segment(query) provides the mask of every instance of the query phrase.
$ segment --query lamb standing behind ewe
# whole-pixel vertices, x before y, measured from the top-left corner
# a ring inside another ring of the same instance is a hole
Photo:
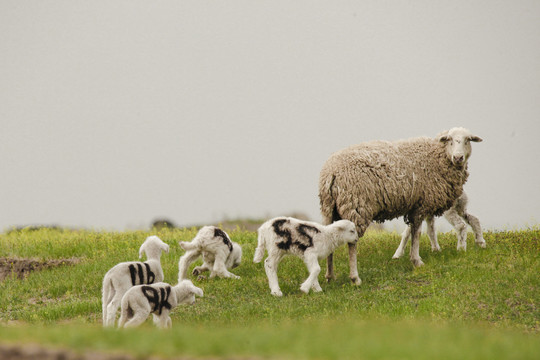
[[[179,281],[186,279],[189,266],[202,254],[203,260],[203,265],[194,268],[193,272],[194,276],[200,274],[210,269],[210,278],[217,276],[229,278],[230,277],[238,279],[238,276],[227,270],[236,267],[241,263],[242,249],[240,245],[231,241],[228,235],[222,230],[214,226],[206,226],[201,228],[194,239],[190,242],[179,242],[179,245],[187,252],[179,259]]]
[[[146,255],[148,260],[145,262],[125,262],[117,264],[106,273],[103,280],[102,297],[103,326],[114,326],[117,311],[120,306],[123,295],[133,286],[143,284],[150,284],[163,281],[164,276],[160,261],[162,251],[169,252],[169,246],[156,236],[149,236],[141,246],[139,252],[139,258],[142,258],[143,251]]]
[[[338,247],[347,243],[356,243],[358,236],[355,226],[351,221],[342,220],[326,226],[315,223],[288,217],[279,217],[270,220],[261,225],[258,231],[258,244],[254,257],[254,262],[258,263],[263,259],[265,248],[268,252],[268,256],[265,261],[264,265],[272,295],[282,296],[278,281],[277,272],[278,264],[285,255],[294,254],[302,258],[308,268],[309,276],[301,286],[300,290],[307,294],[311,288],[316,292],[322,291],[318,280],[318,276],[321,270],[318,260],[326,257]]]
[[[461,250],[466,251],[467,241],[467,223],[472,227],[475,237],[475,241],[477,245],[483,248],[486,248],[486,243],[483,237],[482,228],[478,218],[467,212],[468,199],[467,195],[464,191],[461,196],[456,201],[452,207],[447,211],[443,215],[452,225],[457,232],[457,250]],[[437,235],[434,226],[434,217],[426,217],[427,233],[431,243],[432,251],[440,251],[440,247],[437,240]],[[411,232],[409,225],[403,232],[400,244],[393,257],[393,259],[398,259],[403,255]]]
[[[356,224],[358,233],[361,237],[372,221],[382,221],[404,216],[405,222],[411,226],[411,260],[415,266],[423,265],[419,253],[418,239],[421,222],[429,216],[440,216],[453,205],[463,192],[463,186],[468,177],[467,162],[471,152],[470,142],[479,142],[483,139],[471,134],[469,130],[462,128],[454,128],[434,138],[423,137],[392,142],[384,141],[374,141],[355,145],[335,153],[328,159],[321,170],[319,182],[319,196],[323,221],[328,224],[339,219],[348,219]],[[356,284],[360,284],[356,261],[356,244],[349,244],[350,279]],[[333,278],[333,259],[331,254],[327,262],[327,279]]]
[[[196,295],[202,298],[203,294],[203,290],[197,287],[189,280],[184,280],[174,286],[161,282],[149,285],[141,285],[135,286],[128,290],[122,299],[121,306],[121,316],[119,320],[118,326],[126,328],[140,326],[152,312],[153,320],[155,325],[160,328],[170,328],[172,325],[172,321],[169,315],[172,310],[180,304],[194,304]]]

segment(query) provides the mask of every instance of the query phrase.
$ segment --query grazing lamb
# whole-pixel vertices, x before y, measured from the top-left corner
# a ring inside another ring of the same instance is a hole
[[[203,260],[203,264],[194,268],[193,274],[198,275],[210,269],[210,278],[217,276],[221,277],[238,279],[240,277],[228,271],[228,270],[236,267],[240,264],[242,255],[242,249],[240,245],[231,241],[228,235],[222,230],[214,226],[206,226],[201,228],[194,239],[190,242],[179,242],[179,245],[187,252],[179,259],[179,281],[186,279],[189,266],[202,254]]]
[[[149,285],[138,285],[131,288],[126,292],[122,299],[121,306],[121,315],[118,323],[118,327],[136,327],[143,323],[152,312],[153,316],[153,321],[156,326],[160,328],[171,328],[172,322],[169,313],[180,304],[193,304],[196,296],[203,297],[203,290],[197,287],[189,280],[184,280],[174,286],[161,282]]]
[[[357,242],[358,236],[355,226],[351,221],[342,220],[326,226],[312,222],[304,221],[288,217],[279,217],[270,220],[261,225],[258,231],[258,244],[254,257],[254,262],[258,263],[263,259],[265,248],[268,252],[268,256],[265,260],[264,265],[272,295],[282,296],[278,281],[277,272],[278,264],[285,255],[294,254],[302,258],[308,268],[309,276],[299,289],[306,294],[311,288],[316,292],[322,291],[318,279],[320,271],[319,259],[325,258],[338,247],[346,243],[352,244]]]
[[[475,237],[475,241],[477,245],[483,248],[487,247],[483,235],[481,225],[479,219],[467,212],[468,197],[464,191],[461,196],[456,201],[452,207],[442,215],[452,224],[457,232],[458,241],[457,244],[457,249],[466,251],[467,241],[467,223],[472,227]],[[434,217],[426,217],[427,233],[432,245],[432,251],[440,251],[440,247],[437,240],[436,232],[434,226]],[[392,259],[398,259],[404,254],[407,243],[411,233],[410,226],[408,226],[403,232],[401,242]]]
[[[149,236],[141,246],[139,252],[139,258],[142,258],[143,251],[146,255],[148,260],[145,262],[125,262],[117,264],[106,273],[103,281],[102,298],[103,326],[114,326],[117,311],[121,304],[122,297],[132,286],[143,284],[150,284],[163,281],[164,276],[160,261],[162,251],[169,253],[169,246],[156,236]]]
[[[423,265],[419,253],[418,239],[421,222],[429,216],[440,216],[453,205],[463,192],[463,186],[468,177],[467,162],[471,153],[471,142],[479,142],[483,140],[464,128],[454,128],[434,138],[423,137],[391,142],[385,141],[375,141],[359,144],[334,153],[324,164],[320,174],[319,185],[319,196],[323,221],[327,224],[340,219],[348,219],[356,224],[358,233],[361,237],[372,221],[382,221],[404,216],[406,223],[411,226],[412,241],[411,250],[411,260],[415,266]],[[356,284],[360,283],[356,261],[356,244],[349,244],[350,279]],[[327,279],[333,279],[333,259],[331,254],[327,262]]]

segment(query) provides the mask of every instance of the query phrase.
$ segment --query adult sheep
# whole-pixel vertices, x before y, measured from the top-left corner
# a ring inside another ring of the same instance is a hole
[[[411,226],[411,260],[415,266],[423,265],[419,253],[419,229],[424,218],[431,216],[439,216],[449,209],[461,195],[468,176],[467,163],[471,153],[471,142],[479,142],[483,140],[468,130],[460,127],[443,132],[435,138],[422,137],[396,141],[372,141],[349,147],[333,154],[324,164],[320,174],[319,185],[319,196],[323,222],[328,224],[341,219],[346,219],[355,223],[360,238],[372,221],[383,221],[403,216],[407,224]],[[349,244],[350,279],[358,286],[361,282],[357,272],[356,254],[356,244]],[[334,278],[333,267],[333,254],[327,260],[327,280]]]

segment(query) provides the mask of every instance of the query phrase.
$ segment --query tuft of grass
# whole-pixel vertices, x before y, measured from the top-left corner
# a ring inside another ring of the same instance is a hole
[[[126,232],[62,231],[51,229],[35,231],[18,231],[0,235],[0,257],[28,257],[44,259],[80,258],[79,264],[58,267],[32,273],[23,279],[9,278],[0,284],[0,340],[21,342],[32,341],[84,350],[126,351],[142,356],[153,354],[164,356],[255,356],[289,358],[393,358],[410,357],[427,358],[436,355],[448,358],[530,358],[539,353],[540,315],[540,228],[522,231],[486,232],[487,250],[476,247],[470,234],[468,252],[457,252],[455,234],[439,234],[439,241],[443,250],[432,254],[427,237],[421,237],[421,255],[426,265],[416,270],[408,259],[391,260],[400,238],[397,233],[369,232],[358,242],[358,269],[363,282],[358,288],[349,282],[347,251],[344,246],[335,253],[336,281],[326,284],[322,270],[320,281],[324,292],[305,295],[298,288],[308,275],[305,266],[297,257],[287,257],[280,264],[278,275],[284,298],[271,297],[263,265],[252,263],[257,233],[238,230],[230,232],[231,238],[242,245],[244,257],[241,265],[232,271],[242,279],[192,279],[206,294],[192,306],[181,306],[172,313],[173,329],[166,332],[153,329],[150,318],[139,330],[119,331],[101,328],[101,284],[104,274],[118,262],[137,260],[139,245],[152,233],[140,231]],[[161,258],[166,282],[176,283],[178,260],[183,253],[177,241],[189,241],[196,235],[196,228],[188,229],[163,229],[153,233],[170,245],[170,252]]]

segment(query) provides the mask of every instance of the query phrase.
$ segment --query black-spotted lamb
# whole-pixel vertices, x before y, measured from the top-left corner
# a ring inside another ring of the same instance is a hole
[[[126,328],[139,326],[145,321],[150,314],[153,314],[153,321],[156,326],[160,328],[169,328],[173,325],[170,316],[170,312],[180,304],[194,304],[196,296],[203,297],[203,290],[197,287],[189,280],[182,280],[175,287],[163,282],[147,285],[141,285],[135,286],[129,289],[122,298],[121,307],[121,315],[117,326]]]
[[[214,226],[206,226],[201,228],[195,237],[191,242],[179,242],[179,245],[187,252],[179,259],[179,273],[178,277],[179,281],[187,278],[187,272],[190,265],[202,255],[203,260],[203,264],[194,268],[193,275],[199,275],[206,271],[210,271],[210,278],[217,276],[227,278],[233,278],[238,279],[239,277],[228,270],[234,268],[240,264],[242,255],[242,249],[240,245],[230,240],[228,234],[219,228]]]
[[[258,244],[254,256],[254,263],[260,263],[267,249],[268,256],[265,260],[264,265],[272,296],[282,296],[277,275],[278,264],[285,255],[293,254],[299,256],[307,266],[309,275],[299,289],[306,294],[312,289],[316,292],[322,291],[317,278],[321,270],[319,260],[326,257],[341,245],[356,243],[358,236],[355,226],[351,221],[342,220],[326,226],[314,222],[304,221],[289,217],[279,217],[267,221],[258,228]]]
[[[139,259],[145,253],[147,258],[147,262],[135,262],[137,261],[119,263],[109,270],[104,277],[102,291],[102,300],[103,326],[114,326],[116,319],[117,311],[121,304],[122,297],[131,287],[142,284],[151,284],[155,282],[160,282],[164,280],[164,274],[160,263],[160,259],[162,252],[169,253],[169,245],[165,243],[157,236],[149,236],[141,246],[139,250]]]
[[[486,248],[486,243],[483,237],[482,227],[478,218],[467,212],[468,199],[467,195],[464,191],[461,196],[456,201],[452,207],[447,211],[443,215],[453,226],[457,233],[457,250],[461,250],[466,251],[467,243],[467,224],[470,225],[474,233],[476,244],[482,248]],[[438,243],[437,236],[434,225],[434,217],[426,217],[427,233],[431,243],[432,251],[440,251],[440,247]],[[411,234],[411,229],[409,225],[403,232],[400,244],[392,258],[397,259],[404,255],[406,246]]]
[[[383,221],[403,216],[407,224],[411,226],[411,260],[415,266],[423,265],[419,253],[419,229],[423,220],[430,216],[439,216],[449,209],[461,195],[468,176],[467,164],[471,151],[471,142],[479,142],[483,140],[465,128],[453,128],[434,138],[423,137],[391,142],[387,141],[375,141],[359,144],[334,153],[324,164],[319,177],[319,196],[323,222],[327,224],[340,219],[347,219],[354,222],[359,235],[363,236],[364,232],[372,221]],[[360,284],[356,260],[356,244],[349,244],[350,279],[356,284]],[[332,254],[327,261],[327,280],[334,278]]]

